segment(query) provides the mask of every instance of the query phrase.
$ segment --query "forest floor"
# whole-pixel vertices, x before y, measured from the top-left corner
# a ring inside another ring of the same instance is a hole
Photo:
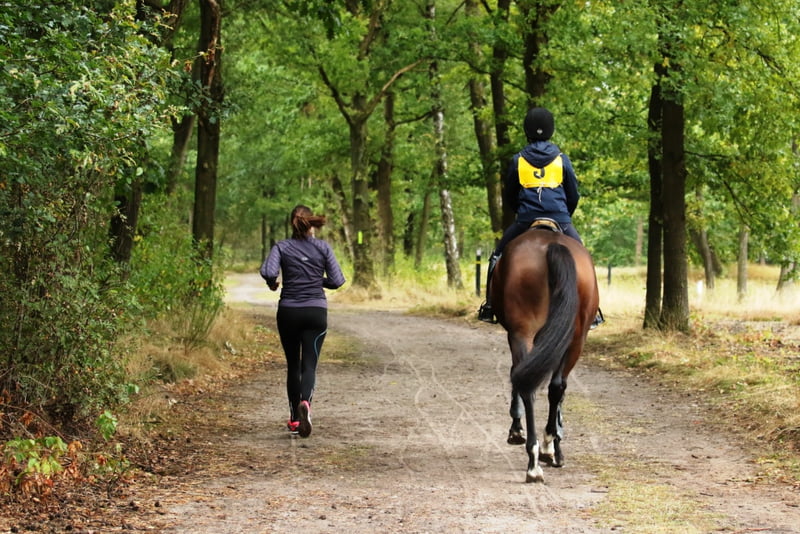
[[[136,460],[151,465],[151,475],[118,483],[103,493],[94,485],[34,511],[15,508],[0,511],[0,532],[37,532],[287,533],[292,532],[336,533],[545,532],[551,533],[660,532],[689,533],[800,532],[800,489],[766,475],[756,444],[731,430],[704,404],[701,394],[658,383],[634,371],[608,370],[592,354],[592,342],[570,378],[564,407],[566,467],[545,469],[544,484],[525,484],[525,448],[507,444],[509,355],[503,328],[467,319],[433,319],[390,310],[378,311],[331,303],[329,337],[323,350],[313,408],[313,432],[306,440],[286,432],[285,368],[275,336],[275,304],[258,278],[243,276],[229,294],[230,304],[262,335],[267,353],[255,373],[237,376],[215,386],[189,386],[169,391],[169,419]],[[542,425],[545,395],[540,395],[538,423]],[[604,336],[602,325],[589,338]]]

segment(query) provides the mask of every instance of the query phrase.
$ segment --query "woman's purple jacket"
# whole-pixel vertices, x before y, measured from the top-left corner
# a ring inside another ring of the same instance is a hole
[[[326,241],[312,237],[301,239],[290,238],[277,243],[271,250],[260,269],[260,273],[268,285],[275,284],[279,275],[283,276],[279,306],[294,307],[320,307],[327,308],[327,301],[323,288],[336,289],[345,284],[345,278],[331,247]]]

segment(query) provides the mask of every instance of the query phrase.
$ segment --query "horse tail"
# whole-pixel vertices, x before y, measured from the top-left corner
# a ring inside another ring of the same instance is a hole
[[[574,332],[579,300],[577,288],[577,278],[575,262],[567,247],[558,243],[551,243],[547,249],[546,256],[548,271],[548,283],[550,294],[548,316],[544,325],[535,336],[533,349],[515,368],[511,375],[511,383],[519,393],[526,394],[536,390],[547,377],[557,370],[571,342]]]

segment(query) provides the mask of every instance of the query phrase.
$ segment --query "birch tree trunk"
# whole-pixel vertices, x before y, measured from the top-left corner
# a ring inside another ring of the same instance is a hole
[[[444,108],[441,96],[441,83],[437,61],[433,60],[430,64],[431,95],[436,159],[434,165],[433,183],[438,187],[439,195],[448,286],[463,289],[463,284],[460,269],[455,223],[451,196],[447,186],[448,171],[447,152],[444,134]],[[432,41],[437,39],[435,28],[433,23],[435,19],[435,3],[431,0],[426,7],[426,16],[429,20]]]
[[[741,226],[739,233],[739,250],[737,260],[737,296],[740,301],[747,295],[747,273],[748,255],[749,231],[745,224]]]

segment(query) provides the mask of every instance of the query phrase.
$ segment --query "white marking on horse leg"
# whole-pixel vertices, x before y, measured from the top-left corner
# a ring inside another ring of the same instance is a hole
[[[538,441],[534,445],[529,456],[529,466],[526,475],[526,483],[537,482],[544,482],[543,471],[539,463],[539,451],[540,447]]]
[[[545,433],[543,440],[544,442],[541,453],[541,455],[547,457],[554,458],[555,454],[555,447],[554,443],[556,438],[556,436]]]

